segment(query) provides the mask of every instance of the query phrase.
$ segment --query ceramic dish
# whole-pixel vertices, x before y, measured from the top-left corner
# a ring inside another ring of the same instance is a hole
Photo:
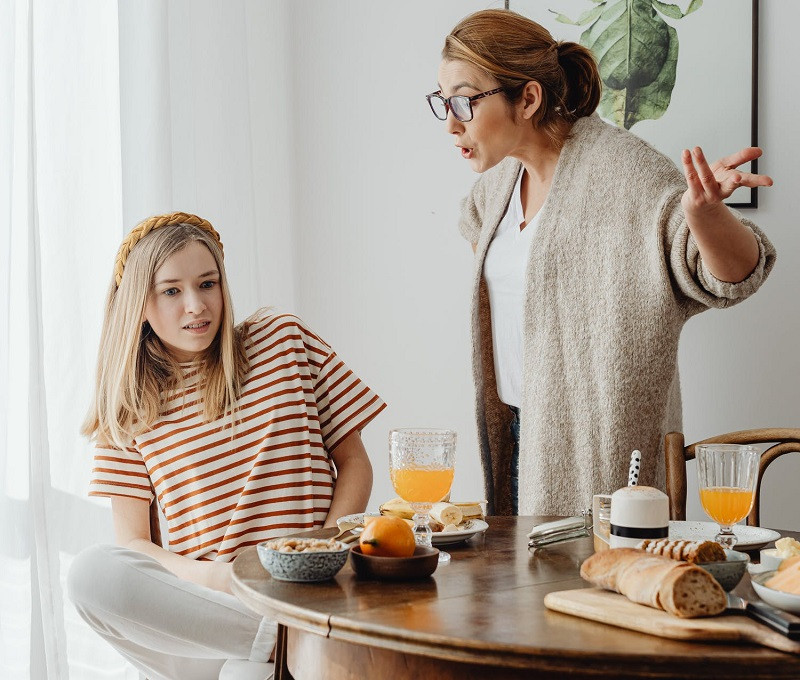
[[[690,540],[694,541],[713,540],[719,530],[719,526],[715,522],[692,521],[669,521],[669,538],[673,540]],[[733,531],[737,538],[735,549],[739,551],[749,551],[758,549],[781,537],[779,532],[768,529],[743,525],[734,525]]]
[[[433,547],[440,546],[453,545],[467,540],[478,534],[485,532],[488,528],[488,524],[484,520],[472,519],[464,522],[465,528],[458,531],[446,532],[434,532],[432,535],[432,543]],[[364,513],[357,513],[340,517],[337,521],[340,530],[351,529],[354,533],[358,533],[363,530]]]
[[[763,573],[769,571],[773,570],[768,568],[764,565],[759,563],[758,564],[750,562],[747,566],[747,570],[751,577],[755,575]]]
[[[350,552],[351,564],[358,578],[388,580],[415,580],[429,577],[438,567],[439,550],[435,548],[429,548],[417,546],[414,553],[411,557],[382,557],[362,554],[360,546],[354,546]]]
[[[785,558],[778,556],[776,547],[769,549],[762,549],[760,552],[760,561],[763,568],[762,571],[770,571],[777,570]]]
[[[707,571],[713,576],[726,592],[732,591],[740,581],[745,572],[750,559],[747,554],[733,550],[725,549],[726,560],[717,562],[699,563],[696,565]]]
[[[764,583],[770,579],[775,573],[775,571],[768,571],[758,574],[751,574],[751,580],[753,587],[760,598],[766,603],[775,607],[794,614],[800,614],[800,595],[784,592],[767,587]]]
[[[271,548],[267,546],[268,541],[264,541],[257,545],[258,556],[262,564],[274,579],[283,581],[302,582],[313,582],[326,580],[332,578],[346,563],[350,547],[344,543],[336,542],[336,550],[312,552],[282,552]]]

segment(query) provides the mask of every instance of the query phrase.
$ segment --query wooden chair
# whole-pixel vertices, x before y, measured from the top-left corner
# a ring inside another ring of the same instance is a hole
[[[149,507],[149,517],[151,541],[160,547],[163,547],[162,542],[160,524],[158,499],[151,484],[151,490],[153,491],[154,495]]]
[[[686,461],[695,459],[695,449],[698,444],[717,443],[744,444],[773,444],[761,454],[753,508],[747,518],[747,525],[758,526],[760,519],[760,496],[761,484],[765,470],[775,459],[787,453],[800,451],[800,428],[767,428],[738,431],[713,437],[686,446],[683,433],[677,432],[668,433],[665,438],[666,484],[670,507],[670,518],[674,520],[686,520]]]

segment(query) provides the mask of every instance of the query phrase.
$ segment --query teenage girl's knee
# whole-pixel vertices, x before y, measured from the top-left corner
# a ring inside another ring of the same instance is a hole
[[[119,584],[124,577],[123,573],[125,569],[124,561],[119,554],[120,548],[112,545],[94,545],[84,550],[75,557],[70,567],[67,578],[67,591],[70,599],[76,607],[80,608],[88,606],[108,608],[110,604],[109,600],[114,596],[118,597],[120,589]]]

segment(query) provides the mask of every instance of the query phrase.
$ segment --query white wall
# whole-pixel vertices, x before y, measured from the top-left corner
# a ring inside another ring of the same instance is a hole
[[[123,217],[126,232],[142,218],[162,212],[183,211],[202,215],[221,229],[238,318],[244,317],[261,305],[272,304],[290,308],[295,304],[294,218],[293,83],[290,66],[293,37],[289,29],[289,1],[238,0],[226,3],[215,0],[142,0],[119,3],[120,37],[120,74],[122,99]]]
[[[223,230],[231,277],[240,316],[261,303],[296,310],[390,405],[364,432],[375,469],[372,507],[394,495],[388,477],[387,436],[390,427],[421,425],[455,427],[460,438],[453,498],[481,499],[482,485],[474,425],[468,314],[472,253],[457,231],[458,205],[475,178],[427,107],[423,95],[434,90],[442,39],[457,21],[471,11],[503,3],[473,0],[417,0],[402,2],[295,0],[221,2],[176,0],[168,5],[171,130],[169,188],[149,189],[152,201],[131,199],[140,181],[128,174],[125,187],[126,226],[171,192],[172,206],[206,215]],[[686,433],[689,440],[749,427],[798,425],[800,271],[797,262],[800,240],[796,217],[800,151],[795,123],[800,104],[795,67],[785,55],[795,53],[794,27],[800,20],[800,2],[761,2],[760,95],[760,141],[766,152],[759,169],[774,176],[775,187],[760,192],[760,209],[748,212],[766,231],[779,250],[778,266],[757,296],[732,310],[706,312],[686,325],[680,349]],[[763,524],[797,529],[800,505],[794,498],[795,480],[800,479],[800,456],[779,461],[768,475]],[[702,519],[694,487],[690,485],[689,516]],[[144,152],[136,143],[127,143],[128,158]],[[699,116],[725,116],[725,111],[698,111]],[[163,81],[154,79],[152,89],[163,92]]]
[[[800,153],[800,137],[797,130],[800,95],[796,68],[785,55],[796,53],[796,35],[792,28],[800,19],[800,3],[784,1],[760,2],[759,71],[759,142],[765,152],[758,169],[774,178],[774,187],[759,191],[759,209],[747,212],[766,232],[778,250],[778,260],[773,273],[755,297],[727,311],[710,311],[689,322],[681,339],[680,358],[684,404],[684,422],[687,439],[692,441],[723,432],[754,427],[781,426],[800,427],[800,348],[800,230],[798,226],[798,190],[800,186],[800,171],[795,161]],[[800,456],[791,455],[777,461],[765,474],[762,525],[790,529],[800,526],[800,501],[796,490],[800,477]],[[688,494],[690,515],[700,519],[702,514],[693,478]]]
[[[293,75],[298,95],[295,105],[298,258],[305,273],[298,282],[298,311],[390,405],[364,432],[363,438],[374,461],[373,506],[394,496],[388,473],[388,432],[391,427],[433,426],[454,428],[460,434],[453,499],[482,499],[483,492],[474,425],[470,369],[468,310],[471,251],[456,230],[459,202],[473,179],[423,97],[436,88],[439,55],[445,35],[464,14],[487,5],[481,1],[377,3],[365,1],[341,3],[301,2],[293,5]]]

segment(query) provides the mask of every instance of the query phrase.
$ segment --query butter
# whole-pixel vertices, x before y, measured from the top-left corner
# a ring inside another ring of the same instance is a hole
[[[777,558],[787,558],[800,555],[800,542],[790,537],[784,537],[775,542]]]

